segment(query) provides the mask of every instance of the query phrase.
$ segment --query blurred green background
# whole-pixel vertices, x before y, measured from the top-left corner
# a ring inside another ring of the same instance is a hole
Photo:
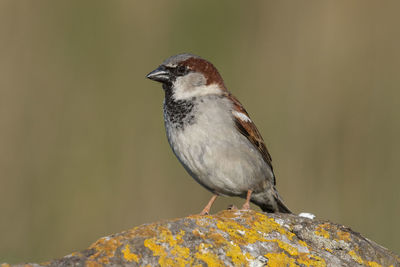
[[[198,213],[212,196],[188,176],[171,151],[165,136],[162,114],[163,92],[160,85],[145,79],[145,75],[171,55],[183,52],[195,53],[213,62],[221,72],[227,86],[244,104],[261,132],[272,155],[277,177],[277,186],[287,205],[295,212],[309,211],[322,218],[347,225],[371,239],[396,252],[400,252],[400,183],[399,174],[400,146],[400,1],[215,1],[31,1],[0,0],[0,262],[43,261],[83,249],[100,237],[127,229],[143,223]],[[240,206],[243,200],[231,198],[219,198],[212,211],[224,210],[231,202]]]

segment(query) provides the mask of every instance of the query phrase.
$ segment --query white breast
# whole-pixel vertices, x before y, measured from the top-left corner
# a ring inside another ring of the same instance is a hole
[[[175,154],[191,176],[208,189],[214,192],[229,195],[242,195],[246,193],[248,189],[252,189],[256,191],[263,191],[266,185],[266,181],[272,179],[272,171],[262,158],[261,154],[255,148],[235,127],[232,114],[232,104],[226,99],[215,95],[198,97],[194,109],[195,123],[186,126],[181,129],[172,127],[166,120],[166,128],[168,140]]]

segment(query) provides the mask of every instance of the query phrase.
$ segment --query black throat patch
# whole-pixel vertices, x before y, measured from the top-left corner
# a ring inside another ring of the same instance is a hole
[[[194,101],[195,97],[191,99],[187,100],[175,100],[173,97],[172,89],[171,85],[163,84],[163,88],[165,92],[165,98],[164,109],[165,119],[169,121],[172,125],[174,127],[178,129],[183,129],[184,126],[193,124],[195,120],[195,117],[192,111],[195,105]]]

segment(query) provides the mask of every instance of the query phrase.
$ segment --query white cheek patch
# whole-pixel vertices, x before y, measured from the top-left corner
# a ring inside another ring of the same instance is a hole
[[[190,98],[195,97],[203,96],[213,94],[222,94],[222,90],[220,88],[218,84],[203,85],[197,86],[188,85],[183,82],[179,81],[178,79],[174,85],[175,88],[173,97],[177,100],[181,100]]]
[[[233,115],[243,121],[248,122],[252,122],[250,118],[245,114],[241,112],[236,111],[232,111]]]

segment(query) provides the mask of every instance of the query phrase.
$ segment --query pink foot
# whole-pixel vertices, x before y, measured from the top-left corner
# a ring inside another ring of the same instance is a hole
[[[246,202],[242,207],[241,211],[242,210],[250,210],[250,204]]]

